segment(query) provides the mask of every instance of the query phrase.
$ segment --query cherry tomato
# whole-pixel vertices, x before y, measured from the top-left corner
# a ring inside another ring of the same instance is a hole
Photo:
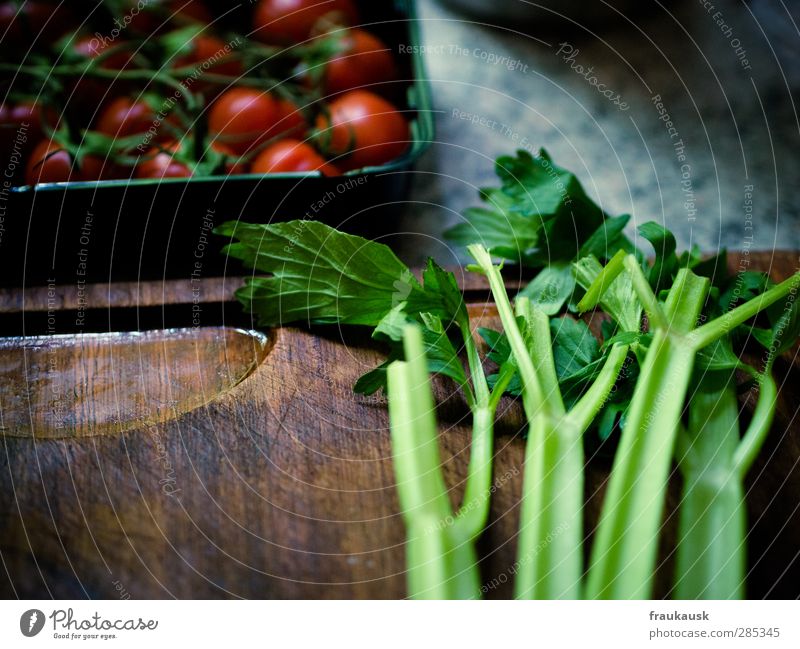
[[[151,179],[172,178],[182,178],[192,176],[192,171],[186,164],[174,158],[174,153],[178,151],[178,147],[177,143],[172,143],[163,147],[164,151],[158,148],[154,148],[148,151],[146,159],[137,166],[135,172],[135,177],[140,179],[147,178]]]
[[[268,43],[284,44],[299,43],[308,39],[320,25],[350,25],[358,23],[358,13],[352,0],[261,0],[254,11],[254,35],[261,40]]]
[[[366,31],[353,28],[340,33],[343,50],[325,65],[323,83],[326,93],[332,95],[359,88],[375,91],[375,88],[366,87],[384,82],[396,80],[398,75],[393,56],[385,43],[375,36]]]
[[[303,172],[319,170],[324,176],[333,176],[340,175],[339,169],[327,161],[314,149],[307,143],[293,139],[285,139],[269,146],[256,157],[251,166],[251,172],[262,174],[285,172]]]
[[[68,152],[58,143],[50,140],[42,140],[34,149],[27,164],[25,178],[27,185],[34,185],[40,183],[50,183],[82,180],[77,170],[73,168],[73,161]]]
[[[188,52],[174,59],[171,67],[176,68],[195,66],[209,61],[208,72],[216,74],[235,76],[241,75],[243,71],[240,62],[231,58],[230,54],[224,54],[226,43],[216,37],[202,34],[194,37],[188,44]]]
[[[111,101],[100,114],[96,126],[96,130],[107,135],[118,138],[138,134],[144,134],[153,126],[156,120],[154,112],[144,101],[136,100],[126,97],[119,97]]]
[[[16,104],[0,104],[0,150],[5,154],[11,155],[15,146],[24,154],[31,150],[44,136],[42,108],[38,104],[32,101],[23,101]],[[56,125],[57,119],[52,108],[45,111],[47,123],[52,127]]]
[[[80,56],[86,59],[93,59],[113,48],[115,49],[114,53],[107,56],[103,61],[101,65],[102,68],[112,70],[120,70],[129,65],[133,56],[133,52],[120,48],[124,43],[114,42],[109,39],[101,39],[96,36],[91,36],[87,35],[80,38],[76,41],[73,47],[73,51]]]
[[[238,154],[242,154],[264,142],[275,134],[274,130],[280,116],[278,101],[268,93],[247,87],[236,87],[226,91],[214,102],[209,113],[209,130],[214,138]]]
[[[87,181],[98,180],[126,179],[131,177],[131,169],[112,160],[98,155],[85,155],[79,160],[80,172],[82,179]]]
[[[105,99],[121,93],[130,88],[128,84],[120,80],[101,79],[85,75],[76,81],[70,96],[70,105],[74,102],[80,107],[93,110]],[[116,49],[121,43],[114,42],[93,36],[83,36],[74,43],[73,50],[78,56],[86,60],[94,59],[102,55],[112,47]],[[133,52],[122,49],[118,49],[104,58],[99,67],[108,70],[121,70],[132,67]]]
[[[354,90],[342,95],[329,105],[330,121],[324,113],[317,117],[317,127],[322,131],[321,142],[327,142],[328,152],[333,156],[344,156],[333,161],[342,169],[347,170],[383,164],[398,157],[407,149],[410,138],[408,124],[404,118],[391,103],[372,93],[361,90]]]

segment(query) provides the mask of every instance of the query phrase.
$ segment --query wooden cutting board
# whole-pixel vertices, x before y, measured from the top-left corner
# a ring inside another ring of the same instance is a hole
[[[201,288],[180,282],[92,287],[0,292],[0,331],[29,334],[26,339],[8,337],[0,342],[0,443],[0,553],[4,568],[0,575],[2,597],[181,598],[398,598],[404,596],[403,524],[398,514],[384,398],[355,396],[350,389],[358,376],[381,361],[381,351],[364,332],[284,328],[252,334],[234,327],[249,324],[230,300],[235,281],[206,280]],[[800,467],[797,366],[790,360],[779,365],[782,394],[774,430],[749,478],[751,597],[797,597],[800,593]],[[487,597],[510,597],[523,458],[523,419],[517,404],[507,399],[497,428],[495,482],[490,524],[479,544]],[[443,467],[456,504],[461,496],[469,453],[469,419],[466,405],[450,383],[437,381]],[[588,440],[587,535],[592,534],[610,464],[610,451]],[[679,481],[676,476],[667,506],[659,595],[667,595]],[[496,324],[496,315],[478,279],[465,280],[475,324]],[[797,254],[749,255],[753,267],[770,268],[775,279],[786,277],[797,268]],[[84,328],[89,321],[98,331],[152,329],[149,333],[34,338],[29,335]],[[158,331],[160,325],[184,324],[184,328]],[[742,261],[732,256],[731,267],[736,270]]]

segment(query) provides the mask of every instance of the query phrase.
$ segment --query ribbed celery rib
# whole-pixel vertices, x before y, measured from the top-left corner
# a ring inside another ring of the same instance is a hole
[[[407,545],[408,595],[420,599],[467,599],[480,597],[480,583],[475,552],[471,543],[455,538],[453,531],[454,518],[442,472],[438,444],[435,412],[421,332],[415,325],[404,330],[404,350],[407,361],[396,361],[388,367],[387,382],[393,456],[399,501],[408,532]]]
[[[695,325],[707,293],[709,282],[682,268],[670,292],[663,315],[668,329],[657,328],[644,362],[636,385],[615,459],[592,551],[585,596],[592,598],[637,599],[651,596],[667,480],[671,464],[675,439],[695,356],[695,349],[686,342],[685,336]],[[648,309],[661,309],[652,299],[642,299]]]
[[[487,251],[480,246],[470,246],[469,251],[488,280],[523,386],[523,403],[529,427],[526,451],[516,566],[515,597],[551,599],[562,598],[574,599],[580,596],[583,558],[582,551],[583,470],[584,460],[581,435],[607,397],[625,358],[626,349],[616,349],[607,362],[596,388],[579,402],[576,414],[571,417],[565,410],[555,371],[548,317],[524,299],[518,300],[516,314],[524,319],[528,341],[522,335],[513,312],[499,271],[492,263]]]

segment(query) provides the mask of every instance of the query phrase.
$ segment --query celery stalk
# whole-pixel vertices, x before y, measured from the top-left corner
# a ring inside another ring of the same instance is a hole
[[[680,509],[676,564],[675,595],[680,599],[726,599],[742,597],[745,571],[745,510],[743,485],[733,468],[733,456],[739,442],[738,407],[734,386],[730,382],[722,388],[704,393],[702,385],[690,402],[688,431],[678,455],[679,466],[685,480]]]
[[[675,439],[695,356],[695,349],[685,342],[686,334],[695,326],[709,286],[708,281],[683,268],[678,274],[668,297],[664,313],[646,283],[634,280],[634,286],[652,321],[668,323],[668,328],[656,327],[654,337],[646,356],[636,385],[615,459],[592,551],[585,595],[590,598],[648,598],[651,594],[665,493]],[[625,264],[630,272],[641,274],[639,265]]]
[[[493,264],[487,251],[482,246],[470,246],[469,251],[487,278],[522,381],[523,391],[522,399],[529,427],[526,449],[516,570],[515,598],[578,598],[581,592],[583,523],[583,473],[584,463],[582,435],[611,392],[629,349],[624,345],[615,346],[594,384],[568,414],[565,410],[555,371],[548,317],[523,298],[517,300],[516,315],[522,317],[527,335],[523,336],[511,307],[499,270]],[[610,285],[616,275],[607,272],[600,281]],[[621,273],[623,258],[618,257],[616,263]]]
[[[404,348],[406,360],[393,362],[388,369],[388,393],[393,455],[399,501],[408,532],[407,547],[408,589],[411,598],[463,599],[480,597],[480,583],[475,552],[471,544],[453,537],[453,514],[441,469],[434,405],[421,333],[415,325],[404,330]]]

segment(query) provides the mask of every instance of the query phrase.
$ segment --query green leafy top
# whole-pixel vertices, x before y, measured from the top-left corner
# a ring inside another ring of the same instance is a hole
[[[604,212],[589,198],[575,175],[555,165],[544,149],[535,157],[526,151],[520,149],[515,156],[502,156],[496,162],[496,173],[501,182],[501,187],[481,189],[480,196],[486,207],[467,209],[464,214],[466,221],[445,232],[446,237],[462,246],[479,241],[490,249],[493,255],[538,268],[558,260],[571,261],[580,246],[591,237],[606,218]]]
[[[247,278],[245,286],[237,291],[237,297],[248,309],[257,314],[261,325],[274,326],[296,322],[317,323],[334,323],[376,326],[397,304],[404,303],[408,312],[430,311],[446,318],[453,307],[451,294],[446,305],[437,288],[426,290],[387,246],[341,232],[317,221],[292,221],[265,225],[231,222],[221,225],[214,232],[239,240],[226,246],[222,252],[242,260],[246,265],[273,276]]]

